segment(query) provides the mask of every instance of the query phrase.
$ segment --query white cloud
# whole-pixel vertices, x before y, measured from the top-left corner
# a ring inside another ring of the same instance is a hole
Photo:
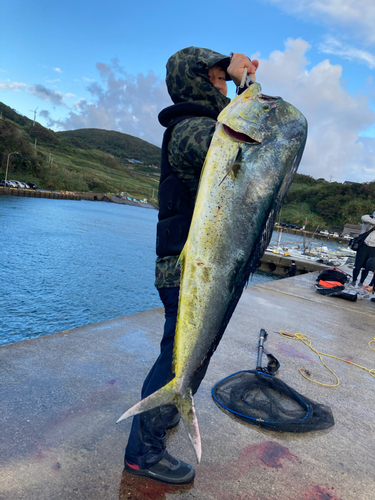
[[[309,126],[308,139],[299,171],[317,178],[321,177],[338,181],[352,180],[361,182],[375,180],[375,157],[369,147],[370,143],[359,136],[360,131],[370,127],[375,121],[375,113],[369,108],[368,99],[364,94],[351,95],[341,86],[342,69],[340,65],[332,65],[327,59],[307,70],[308,62],[305,55],[310,46],[303,40],[287,40],[285,52],[277,51],[271,53],[268,60],[260,59],[260,66],[257,74],[264,93],[271,95],[280,95],[299,109],[306,116]],[[278,75],[284,75],[281,80]]]
[[[60,82],[62,81],[59,79],[54,79],[52,80],[45,80],[49,83],[53,83]]]
[[[319,45],[320,52],[330,54],[336,55],[348,60],[355,61],[365,64],[371,69],[375,69],[375,55],[367,51],[363,50],[357,49],[347,44],[344,44],[332,36],[326,36],[324,42]]]
[[[62,70],[60,68],[56,67],[57,68],[53,68],[54,71],[58,73],[62,73]]]
[[[65,97],[69,98],[74,97],[76,97],[76,95],[71,93],[67,93],[66,92]]]
[[[91,79],[87,77],[83,77],[83,80],[87,82],[95,82],[95,79]]]
[[[294,14],[303,18],[312,18],[319,24],[332,25],[338,25],[345,28],[355,36],[363,39],[370,43],[375,43],[375,32],[374,28],[375,22],[375,4],[374,0],[265,0],[278,6],[285,12]]]
[[[18,91],[27,87],[27,84],[18,82],[11,82],[8,78],[7,83],[0,83],[0,89],[15,91]]]
[[[267,59],[259,58],[260,62],[257,79],[262,85],[262,92],[271,95],[280,95],[303,112],[309,123],[308,140],[299,171],[317,178],[321,177],[342,182],[348,180],[362,182],[375,180],[375,139],[360,136],[361,131],[370,129],[375,123],[375,112],[369,108],[369,92],[373,91],[373,82],[369,81],[361,93],[351,95],[342,84],[342,66],[334,65],[327,59],[313,66],[309,62],[306,55],[310,47],[306,41],[298,39],[286,41],[285,51],[273,51]],[[132,76],[121,71],[113,64],[97,63],[101,79],[100,83],[91,83],[87,89],[90,94],[90,99],[79,99],[70,110],[68,116],[61,120],[55,120],[48,113],[48,126],[61,129],[96,128],[115,130],[133,135],[160,146],[164,128],[159,125],[157,117],[160,110],[171,104],[164,81],[157,78],[152,71],[145,75]]]
[[[127,75],[123,69],[119,67],[116,59],[109,65],[98,62],[96,66],[100,74],[101,83],[93,82],[86,88],[91,95],[90,100],[80,99],[75,103],[67,118],[62,120],[49,119],[48,126],[61,129],[96,128],[119,131],[133,135],[160,146],[164,129],[158,122],[158,113],[165,107],[172,104],[167,92],[164,80],[159,80],[151,70],[146,76],[141,73],[137,76]]]

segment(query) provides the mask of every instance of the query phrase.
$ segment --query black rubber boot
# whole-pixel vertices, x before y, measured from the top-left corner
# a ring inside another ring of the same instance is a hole
[[[133,465],[125,462],[125,469],[130,473],[134,475],[149,478],[161,482],[171,484],[186,484],[192,482],[195,476],[195,471],[192,466],[173,457],[165,450],[163,458],[156,464],[146,469],[140,469],[138,465]]]

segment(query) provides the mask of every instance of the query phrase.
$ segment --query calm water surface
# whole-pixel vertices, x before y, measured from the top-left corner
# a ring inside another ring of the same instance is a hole
[[[25,198],[10,196],[0,196],[0,346],[19,341],[140,312],[162,306],[154,286],[155,234],[157,210],[100,202]],[[257,272],[250,283],[252,285],[275,279],[273,275]]]

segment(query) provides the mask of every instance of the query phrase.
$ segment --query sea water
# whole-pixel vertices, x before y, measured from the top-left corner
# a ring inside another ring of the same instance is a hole
[[[0,346],[16,342],[103,321],[109,320],[162,306],[154,282],[156,210],[102,202],[62,200],[8,196],[0,196]],[[281,277],[257,271],[248,285],[254,285]]]

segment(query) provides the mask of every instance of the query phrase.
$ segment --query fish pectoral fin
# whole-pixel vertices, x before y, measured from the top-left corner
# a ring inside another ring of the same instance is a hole
[[[180,412],[181,416],[183,422],[189,437],[193,445],[197,459],[197,462],[200,463],[201,457],[201,441],[197,418],[192,394],[191,389],[188,389],[184,396],[177,405]]]
[[[127,418],[144,412],[163,405],[170,404],[176,404],[175,399],[176,399],[175,390],[175,379],[174,379],[160,389],[149,396],[143,399],[128,410],[118,419],[116,423],[118,423],[123,420]]]
[[[231,159],[228,162],[228,164],[224,178],[220,181],[219,186],[220,186],[232,171],[239,171],[237,170],[241,167],[242,161],[242,149],[239,145],[236,151],[236,155],[233,155]]]

